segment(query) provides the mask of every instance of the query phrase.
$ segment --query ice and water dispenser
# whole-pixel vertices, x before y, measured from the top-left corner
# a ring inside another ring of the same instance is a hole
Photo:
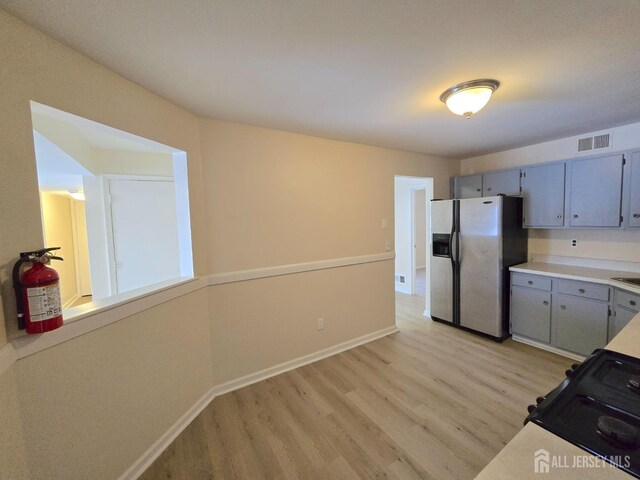
[[[451,258],[451,241],[450,243],[451,235],[449,234],[432,234],[432,255],[435,257],[440,257]]]

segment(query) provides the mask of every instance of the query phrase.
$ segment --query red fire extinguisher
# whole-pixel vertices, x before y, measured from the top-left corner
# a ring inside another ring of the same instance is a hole
[[[48,266],[51,260],[64,260],[60,257],[55,256],[51,253],[60,247],[53,247],[31,252],[22,252],[13,269],[13,280],[16,298],[19,328],[24,329],[30,334],[47,332],[59,328],[63,323],[59,276],[56,270]],[[30,263],[31,267],[22,273],[22,267]]]

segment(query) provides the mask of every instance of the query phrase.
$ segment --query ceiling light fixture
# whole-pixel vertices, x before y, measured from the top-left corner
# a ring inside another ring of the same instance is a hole
[[[462,115],[469,119],[471,115],[479,111],[487,104],[493,93],[500,85],[499,81],[491,79],[481,79],[465,82],[451,87],[441,94],[440,100],[445,103],[451,112],[457,115]]]

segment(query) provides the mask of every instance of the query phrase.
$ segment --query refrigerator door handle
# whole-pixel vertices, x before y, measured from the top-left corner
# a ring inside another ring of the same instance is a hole
[[[449,238],[449,254],[452,267],[452,269],[455,265],[455,257],[453,247],[453,241],[455,233],[454,232],[454,226],[452,223],[451,232]]]

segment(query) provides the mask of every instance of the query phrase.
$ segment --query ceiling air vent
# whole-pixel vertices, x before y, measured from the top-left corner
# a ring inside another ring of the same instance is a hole
[[[578,152],[588,151],[593,149],[593,137],[585,137],[587,138],[582,138],[578,140]]]
[[[593,137],[593,148],[595,149],[608,148],[610,144],[610,134],[601,134],[603,135],[598,135]]]
[[[607,149],[611,148],[611,133],[606,133],[593,136],[586,137],[578,139],[577,152],[578,153]]]

